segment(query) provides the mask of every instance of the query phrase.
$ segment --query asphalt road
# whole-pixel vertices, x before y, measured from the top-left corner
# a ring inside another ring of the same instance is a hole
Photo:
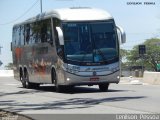
[[[3,109],[16,112],[23,114],[110,114],[141,113],[160,113],[160,86],[152,85],[140,85],[118,84],[111,84],[108,92],[100,92],[97,86],[87,87],[89,86],[74,87],[73,92],[67,93],[56,93],[54,86],[50,85],[41,86],[38,90],[34,89],[26,89],[22,88],[21,83],[18,81],[11,77],[4,78],[0,77],[0,109]]]

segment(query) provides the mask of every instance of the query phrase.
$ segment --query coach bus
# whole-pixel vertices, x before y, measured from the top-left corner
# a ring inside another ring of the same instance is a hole
[[[126,39],[124,30],[120,27],[116,26],[114,19],[108,12],[99,9],[87,8],[65,8],[61,9],[56,9],[50,12],[40,14],[21,23],[13,25],[13,30],[11,48],[13,57],[14,71],[14,78],[20,80],[24,88],[35,88],[42,84],[54,84],[57,91],[59,92],[63,91],[67,87],[72,87],[78,85],[98,85],[101,91],[107,91],[110,83],[119,83],[120,77],[120,56],[119,47],[121,43],[125,43]]]

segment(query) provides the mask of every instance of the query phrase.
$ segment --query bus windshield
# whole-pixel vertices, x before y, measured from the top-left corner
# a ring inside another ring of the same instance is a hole
[[[64,36],[64,50],[66,58],[68,61],[85,62],[98,63],[102,62],[106,62],[112,60],[116,58],[117,59],[119,55],[118,47],[118,43],[114,25],[114,22],[109,21],[107,22],[72,22],[64,23],[62,24],[63,28]]]

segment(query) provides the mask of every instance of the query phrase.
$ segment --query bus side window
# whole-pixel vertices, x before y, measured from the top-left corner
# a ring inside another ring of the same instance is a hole
[[[16,44],[16,27],[13,27],[12,40],[12,45],[15,46]]]
[[[25,25],[25,45],[29,44],[30,36],[30,24],[26,24],[28,25]]]
[[[24,25],[21,25],[20,36],[21,40],[19,41],[21,41],[21,45],[24,45]]]
[[[48,42],[52,41],[52,36],[51,27],[51,23],[50,19],[46,19],[48,20],[44,20],[32,23],[31,25],[30,23],[30,34],[29,32],[30,36],[30,43],[41,43]]]
[[[40,22],[35,22],[33,23],[32,23],[30,28],[31,30],[31,35],[32,43],[40,43],[41,39],[40,41],[41,37],[40,39],[40,33],[41,27],[40,26]]]
[[[45,21],[41,21],[40,25],[41,27],[40,36],[41,34],[41,43],[42,43],[46,42],[47,28],[46,23],[45,25]]]
[[[38,33],[35,31],[36,29],[37,22],[33,22],[35,23],[32,23],[30,27],[31,35],[31,40],[32,42],[30,43],[34,44],[38,42],[38,35],[37,37]]]
[[[18,39],[17,45],[20,46],[21,44],[21,27],[19,25],[17,31],[18,38],[17,41]]]
[[[54,32],[55,37],[54,35],[56,47],[56,48],[58,52],[58,49],[60,46],[58,35],[56,28],[58,26],[60,26],[60,20],[56,19],[58,18],[53,18],[53,26],[54,24],[53,28]]]
[[[55,18],[53,18],[53,26],[54,34],[55,42],[57,53],[58,56],[62,59],[64,59],[64,47],[60,45],[59,40],[58,33],[56,29],[57,26],[61,26],[61,23],[59,19]]]
[[[21,27],[17,26],[15,28],[15,45],[18,46],[19,46],[20,42],[19,39],[20,41],[19,35],[20,37],[19,31],[20,33],[20,29],[19,28]]]
[[[19,46],[24,45],[24,33],[23,35],[24,30],[24,26],[22,25],[20,26],[15,26],[13,29],[13,42],[12,43],[14,47],[16,45],[17,47],[21,47]]]
[[[47,42],[53,42],[52,35],[51,24],[51,22],[47,28]]]
[[[60,46],[58,35],[57,31],[55,29],[55,40],[56,48],[58,49]]]
[[[45,20],[44,19],[41,23],[41,42],[43,43],[44,42],[48,42],[53,41],[52,38],[51,25],[51,20],[49,19]]]

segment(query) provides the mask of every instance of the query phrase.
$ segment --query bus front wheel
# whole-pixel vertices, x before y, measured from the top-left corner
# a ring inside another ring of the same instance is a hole
[[[109,83],[105,84],[100,84],[99,87],[100,91],[104,92],[108,91],[109,85]]]

